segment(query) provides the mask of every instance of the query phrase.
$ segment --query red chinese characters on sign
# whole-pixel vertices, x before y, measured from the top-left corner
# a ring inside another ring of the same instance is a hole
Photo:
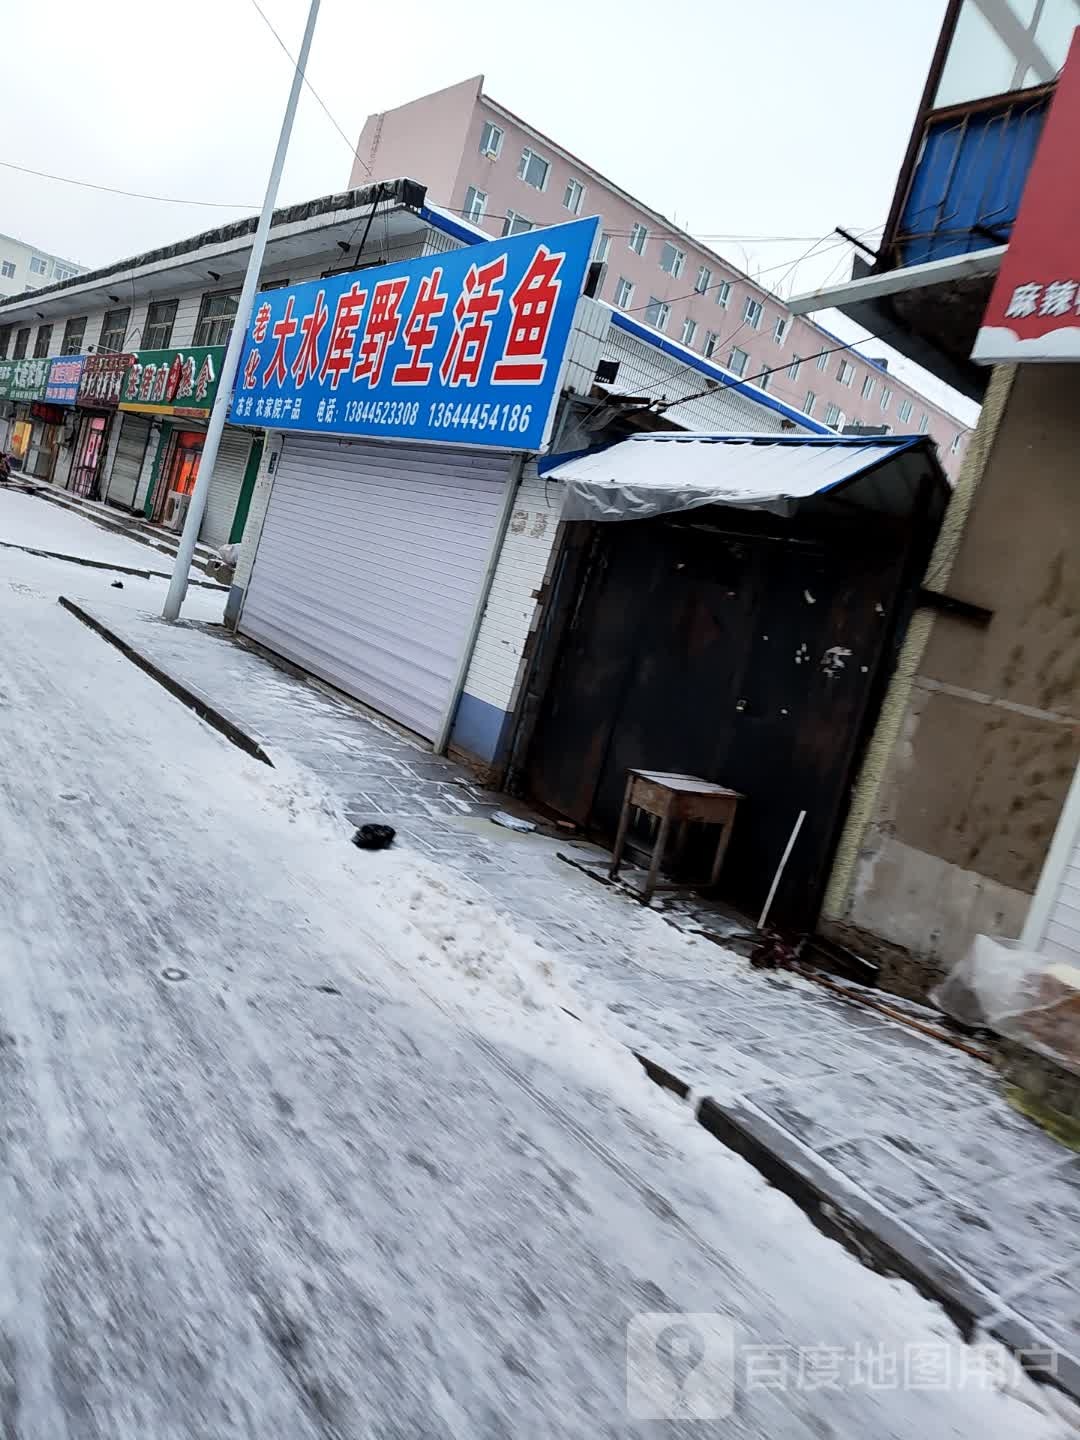
[[[977,362],[1080,360],[1080,146],[1080,33],[1078,29],[1052,99],[1024,189],[1015,224],[971,356]]]
[[[537,251],[527,271],[510,297],[512,318],[503,356],[493,367],[492,379],[495,384],[541,383],[547,368],[545,354],[551,325],[561,287],[559,275],[565,256],[541,246]]]
[[[292,366],[292,373],[297,386],[301,387],[318,372],[319,360],[318,341],[328,319],[328,310],[325,304],[325,292],[321,288],[317,293],[312,311],[302,317],[300,322],[301,342]]]
[[[396,341],[401,324],[399,307],[408,285],[407,278],[380,281],[375,285],[357,363],[353,372],[353,380],[367,378],[370,386],[378,386],[381,381],[388,348]]]
[[[264,342],[272,312],[270,304],[264,301],[257,309],[255,313],[252,335],[253,342],[259,346]]]
[[[243,385],[244,389],[254,389],[259,381],[260,351],[252,349],[249,354],[244,366]]]
[[[443,272],[441,268],[437,268],[422,278],[405,327],[403,343],[410,353],[410,360],[395,367],[392,378],[395,385],[425,385],[429,383],[433,372],[433,364],[423,358],[436,342],[438,333],[435,321],[445,313],[449,296],[440,288]]]
[[[347,374],[352,367],[355,335],[367,298],[367,289],[361,289],[355,282],[338,300],[326,353],[320,372],[320,380],[325,381],[329,376],[332,389],[336,389],[343,374]],[[298,383],[303,385],[303,379],[298,376]]]
[[[298,323],[294,316],[294,297],[289,295],[283,317],[272,326],[271,333],[276,343],[274,352],[270,362],[263,374],[263,382],[264,386],[274,382],[279,387],[285,383],[288,373],[285,355],[286,343],[297,333]]]
[[[492,322],[502,303],[503,291],[495,288],[506,272],[506,256],[500,256],[483,266],[470,265],[462,291],[453,308],[455,327],[439,370],[441,380],[450,387],[465,384],[473,387],[479,383],[491,334]]]

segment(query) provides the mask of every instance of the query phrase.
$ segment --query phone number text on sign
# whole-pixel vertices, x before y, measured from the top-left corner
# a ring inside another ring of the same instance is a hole
[[[410,261],[362,270],[263,293],[256,298],[232,405],[232,423],[306,432],[449,440],[455,443],[539,450],[546,442],[576,308],[589,263],[597,222],[592,218]]]

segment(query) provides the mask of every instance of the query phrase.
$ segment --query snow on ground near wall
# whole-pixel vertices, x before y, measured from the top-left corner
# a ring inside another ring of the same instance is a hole
[[[761,1437],[1051,1436],[1067,1433],[1022,1378],[1010,1395],[971,1381],[960,1389],[796,1385],[796,1347],[882,1348],[900,1361],[912,1345],[959,1377],[970,1356],[943,1314],[905,1285],[872,1275],[695,1124],[690,1111],[653,1087],[604,1033],[563,1013],[567,992],[545,952],[459,892],[452,873],[404,852],[360,853],[320,786],[287,764],[274,772],[235,750],[49,598],[56,565],[23,557],[37,572],[0,591],[0,1067],[7,1194],[0,1220],[0,1337],[7,1405],[26,1440],[95,1433],[121,1440],[240,1436],[588,1436],[657,1433],[625,1416],[625,1323],[639,1312],[719,1312],[732,1319],[739,1344],[775,1345],[793,1363],[786,1391],[742,1387],[736,1416],[700,1433]]]
[[[167,572],[171,567],[171,558],[148,546],[103,528],[81,514],[58,503],[17,491],[0,488],[0,541],[141,569]]]
[[[136,577],[79,565],[71,562],[29,555],[22,551],[0,548],[0,592],[22,593],[55,602],[62,595],[79,603],[103,610],[113,606],[153,615],[160,615],[168,587],[166,579]],[[209,623],[221,623],[227,594],[223,591],[193,584],[189,588],[182,612],[183,620]]]

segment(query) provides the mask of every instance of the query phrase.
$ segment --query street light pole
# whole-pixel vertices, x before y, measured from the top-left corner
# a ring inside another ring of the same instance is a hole
[[[321,0],[311,0],[306,26],[293,77],[288,101],[243,284],[210,418],[196,481],[177,553],[163,612],[164,619],[173,621],[178,618],[187,590],[190,568],[207,501],[208,492],[229,407],[234,381],[245,339],[299,97]]]

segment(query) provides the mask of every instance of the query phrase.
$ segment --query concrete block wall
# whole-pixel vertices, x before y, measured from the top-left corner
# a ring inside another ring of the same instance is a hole
[[[1080,571],[1073,538],[1080,527],[1080,495],[1075,484],[1075,455],[1080,436],[1072,368],[1044,365],[996,370],[927,575],[927,587],[985,606],[992,616],[984,627],[922,609],[913,618],[861,772],[825,900],[823,928],[881,960],[883,981],[889,988],[919,997],[963,955],[977,933],[1015,938],[1020,932],[1080,752],[1080,674],[1075,643],[1080,633]]]

